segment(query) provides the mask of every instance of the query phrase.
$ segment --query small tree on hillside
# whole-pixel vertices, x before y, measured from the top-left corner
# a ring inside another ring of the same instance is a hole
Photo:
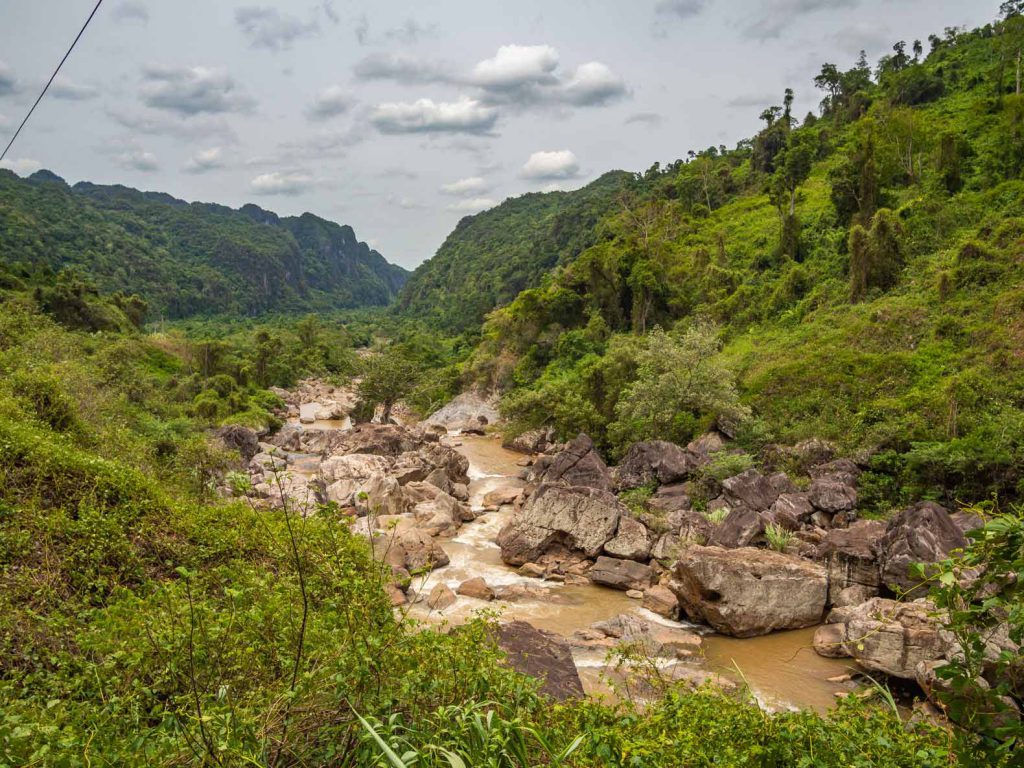
[[[382,422],[386,423],[390,418],[394,405],[415,390],[421,377],[420,366],[397,348],[392,347],[367,357],[362,362],[362,377],[357,388],[358,401],[355,411],[357,419],[367,421],[372,418],[377,407],[382,406]]]
[[[871,288],[887,289],[893,287],[898,280],[903,261],[900,239],[902,235],[902,228],[898,220],[891,210],[881,208],[874,217],[869,231],[857,224],[852,228],[849,236],[851,300],[860,301]]]
[[[799,248],[799,221],[796,215],[796,202],[798,187],[809,177],[815,153],[815,136],[809,133],[795,132],[792,137],[777,166],[769,185],[769,196],[778,209],[782,225],[779,249],[779,255],[785,258],[796,259]]]

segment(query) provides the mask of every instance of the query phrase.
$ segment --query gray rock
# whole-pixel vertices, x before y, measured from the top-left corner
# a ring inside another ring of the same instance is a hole
[[[573,698],[582,698],[584,691],[572,655],[571,649],[565,639],[554,633],[539,630],[522,620],[499,625],[496,629],[496,639],[499,646],[505,653],[509,664],[516,671],[543,681],[541,691],[555,700],[562,701]]]
[[[620,490],[636,488],[652,484],[665,485],[683,480],[699,467],[699,461],[697,455],[685,450],[679,446],[668,441],[652,440],[635,443],[631,446],[614,472],[616,487]]]
[[[548,461],[538,462],[534,467],[534,477],[536,482],[549,484],[560,483],[571,486],[581,486],[610,492],[613,487],[610,471],[596,451],[590,438],[582,433],[576,438],[569,442],[564,449]]]
[[[728,498],[756,512],[763,511],[769,509],[779,496],[780,492],[761,473],[754,469],[749,469],[740,474],[724,480],[722,484]]]
[[[755,511],[744,506],[736,506],[721,523],[713,528],[708,539],[708,544],[727,548],[748,547],[764,534],[764,522],[761,516]]]
[[[667,586],[657,585],[647,590],[644,594],[642,602],[643,607],[655,613],[671,620],[676,620],[679,615],[679,603],[674,593]]]
[[[653,579],[653,572],[650,567],[631,560],[624,560],[600,555],[588,573],[588,577],[595,583],[625,591],[633,589],[643,590],[650,587]]]
[[[254,430],[240,425],[228,425],[217,430],[216,435],[228,450],[236,450],[247,463],[259,452],[259,437]]]
[[[815,479],[812,483],[808,493],[808,500],[816,509],[829,514],[834,514],[844,511],[851,510],[857,505],[857,490],[851,485],[827,477]]]
[[[835,625],[842,627],[844,648],[861,666],[868,670],[906,679],[915,679],[917,665],[923,661],[933,661],[943,658],[949,649],[949,644],[941,632],[940,621],[935,615],[935,606],[929,600],[919,600],[907,603],[876,597],[858,606],[843,609],[845,621]]]
[[[920,580],[910,575],[910,566],[914,563],[932,564],[945,559],[955,550],[966,546],[966,537],[944,508],[933,502],[921,502],[906,509],[891,521],[878,545],[882,582],[891,587],[906,590],[918,584]]]
[[[553,428],[537,428],[513,437],[506,437],[503,441],[503,447],[522,453],[531,454],[543,453],[549,450],[554,443],[555,436]]]
[[[466,392],[457,396],[427,418],[428,423],[440,425],[450,429],[472,423],[483,425],[496,423],[500,417],[499,413],[492,403],[472,392]]]
[[[604,552],[614,557],[632,560],[643,561],[649,560],[652,543],[650,533],[642,522],[627,516],[621,516],[615,537],[609,540],[604,546]]]
[[[866,520],[856,522],[844,529],[830,529],[818,549],[818,557],[826,561],[830,580],[829,603],[838,604],[840,593],[850,587],[859,586],[867,593],[867,598],[876,595],[881,585],[877,551],[877,547],[886,530],[885,521]]]

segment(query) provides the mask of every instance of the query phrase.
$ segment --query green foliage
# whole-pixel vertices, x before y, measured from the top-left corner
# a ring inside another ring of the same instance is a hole
[[[355,412],[360,419],[369,420],[378,406],[382,409],[381,418],[386,423],[396,402],[415,390],[419,379],[422,373],[418,363],[407,355],[404,350],[398,347],[389,347],[379,352],[369,354],[362,360],[361,375],[357,389],[358,403]]]
[[[785,552],[788,547],[793,540],[793,533],[774,523],[769,523],[765,528],[765,536],[771,549],[780,552]]]

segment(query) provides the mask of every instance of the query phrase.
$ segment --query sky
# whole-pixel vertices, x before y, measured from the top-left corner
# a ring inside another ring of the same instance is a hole
[[[897,40],[923,39],[950,26],[976,26],[996,18],[999,0],[518,0],[514,3],[491,0],[347,0],[105,0],[89,28],[2,165],[23,175],[45,167],[69,180],[122,184],[235,207],[251,202],[284,215],[311,213],[348,225],[390,261],[412,268],[432,255],[461,218],[526,192],[577,188],[612,168],[639,172],[713,145],[732,145],[757,131],[761,109],[781,102],[785,87],[795,89],[797,116],[818,108],[812,79],[826,60],[848,69],[863,48],[873,62]],[[7,142],[94,5],[95,0],[0,0],[0,133]]]

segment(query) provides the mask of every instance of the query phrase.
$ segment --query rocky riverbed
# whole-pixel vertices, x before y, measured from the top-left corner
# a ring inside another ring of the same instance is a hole
[[[304,514],[316,504],[333,503],[350,512],[355,529],[372,538],[377,555],[390,565],[395,578],[390,590],[395,609],[422,621],[460,623],[484,608],[497,611],[505,623],[499,638],[514,662],[545,679],[554,695],[607,694],[610,679],[632,692],[644,692],[608,659],[618,649],[636,652],[664,677],[698,684],[710,678],[726,686],[744,680],[767,706],[827,708],[836,695],[851,691],[861,670],[915,682],[927,693],[935,683],[934,670],[958,651],[927,599],[896,602],[893,591],[911,588],[910,563],[938,561],[965,544],[964,532],[980,522],[930,502],[913,505],[888,522],[856,518],[858,465],[819,440],[772,450],[759,464],[718,480],[706,469],[733,451],[725,434],[710,433],[684,447],[656,440],[633,445],[617,467],[609,468],[584,434],[562,446],[547,431],[525,434],[503,446],[497,434],[485,434],[498,416],[491,405],[465,394],[421,424],[351,424],[352,393],[307,381],[293,392],[278,392],[288,404],[288,424],[265,442],[233,437],[247,459],[254,495],[270,506],[287,503]],[[995,637],[991,653],[997,654],[1010,640]]]

